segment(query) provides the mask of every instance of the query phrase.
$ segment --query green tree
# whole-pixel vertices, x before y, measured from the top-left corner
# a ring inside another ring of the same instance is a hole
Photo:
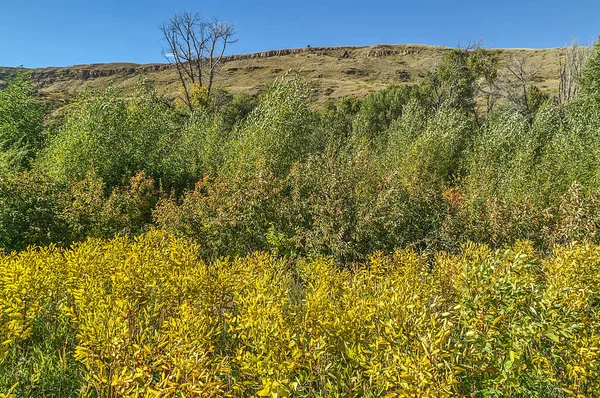
[[[586,95],[600,96],[600,38],[594,45],[591,54],[585,64],[583,69],[580,83],[581,85],[581,92]]]
[[[438,112],[446,105],[477,117],[476,96],[481,92],[486,92],[485,86],[491,86],[497,77],[498,63],[497,53],[477,47],[460,48],[451,50],[445,53],[437,69],[429,73],[420,86],[431,102],[431,106]]]
[[[44,166],[52,171],[54,176],[64,181],[73,181],[83,178],[90,169],[95,168],[108,189],[119,185],[122,181],[139,171],[146,170],[152,177],[164,179],[167,186],[174,183],[178,172],[169,168],[165,161],[173,147],[180,125],[179,116],[171,107],[157,95],[153,88],[140,84],[137,91],[130,98],[124,98],[111,88],[97,95],[83,94],[74,105],[73,111],[58,134],[50,144],[44,158]]]
[[[361,107],[361,101],[354,98],[343,97],[336,100],[329,100],[325,102],[320,112],[320,118],[321,128],[324,130],[326,139],[329,141],[328,144],[338,144],[343,141],[347,141],[352,132],[353,124],[353,119],[359,111]]]
[[[245,120],[234,132],[236,138],[232,143],[227,164],[229,171],[235,173],[241,170],[255,170],[258,165],[269,167],[279,176],[285,176],[294,163],[303,159],[321,143],[315,139],[314,130],[315,115],[308,107],[308,100],[310,92],[307,84],[297,77],[289,81],[277,82],[263,95],[258,104]]]
[[[404,105],[414,96],[418,94],[414,86],[405,86],[394,85],[389,87],[368,96],[363,100],[359,110],[353,121],[353,130],[356,137],[363,138],[368,140],[385,141],[386,135],[382,133],[388,128],[393,121],[401,117]]]
[[[19,70],[13,78],[9,79],[6,87],[0,91],[0,161],[4,167],[19,168],[28,167],[31,161],[45,144],[45,138],[43,121],[48,109],[41,101],[37,89],[23,70]]]
[[[57,202],[61,186],[42,173],[33,170],[13,174],[0,179],[0,247],[9,250],[21,250],[30,245],[46,245],[52,243],[64,243],[66,234],[65,224],[57,217],[59,210]]]

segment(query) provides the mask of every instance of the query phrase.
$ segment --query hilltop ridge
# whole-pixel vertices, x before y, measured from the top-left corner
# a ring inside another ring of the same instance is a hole
[[[349,95],[361,97],[391,84],[415,83],[423,77],[427,71],[433,69],[445,52],[451,49],[447,47],[407,44],[397,45],[380,44],[372,46],[310,47],[272,50],[228,56],[216,80],[216,85],[235,93],[242,92],[256,94],[272,81],[290,71],[300,72],[313,83],[317,101]],[[123,62],[115,63],[80,65],[31,69],[32,77],[39,85],[41,92],[51,98],[64,98],[86,89],[101,89],[112,85],[126,90],[133,87],[142,74],[155,83],[160,91],[170,97],[176,95],[179,84],[174,65],[166,63],[140,64]],[[532,64],[539,70],[536,83],[543,91],[556,92],[558,87],[560,57],[564,54],[565,48],[543,49],[492,49],[499,52],[501,62],[516,56],[528,56]],[[0,68],[0,80],[4,79],[16,68]]]

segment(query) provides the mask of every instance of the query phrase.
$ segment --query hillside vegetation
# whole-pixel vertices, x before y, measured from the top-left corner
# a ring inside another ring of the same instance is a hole
[[[0,393],[11,396],[275,396],[593,396],[599,387],[598,267],[600,232],[600,42],[572,76],[573,90],[557,95],[541,90],[527,62],[504,64],[500,54],[479,48],[445,51],[438,64],[414,84],[393,84],[360,98],[351,96],[315,103],[312,84],[293,72],[273,81],[258,97],[190,84],[189,103],[163,95],[152,81],[138,78],[134,88],[112,87],[81,93],[55,114],[26,71],[19,70],[0,91]]]

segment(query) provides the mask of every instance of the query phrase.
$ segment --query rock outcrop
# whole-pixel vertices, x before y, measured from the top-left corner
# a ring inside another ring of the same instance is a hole
[[[95,68],[92,66],[75,66],[63,68],[52,68],[34,69],[31,74],[32,79],[38,83],[42,88],[51,84],[57,81],[70,80],[85,80],[106,77],[110,77],[115,75],[130,76],[137,74],[143,74],[151,72],[156,72],[169,69],[175,65],[167,64],[133,65],[128,66],[104,69],[105,68]]]
[[[299,54],[305,54],[328,55],[328,52],[338,50],[343,50],[345,47],[307,47],[303,48],[287,49],[273,50],[253,53],[232,55],[225,57],[225,62],[262,58],[266,58]]]
[[[369,48],[366,53],[366,57],[384,57],[397,55],[401,55],[403,56],[417,53],[419,51],[415,48],[410,47],[406,48],[399,48],[394,46],[376,45]]]
[[[175,64],[150,64],[144,65],[125,63],[119,64],[76,65],[62,68],[57,67],[36,69],[32,69],[32,77],[42,88],[61,81],[76,80],[81,80],[85,81],[91,79],[104,78],[118,75],[127,77],[135,75],[161,71],[175,68]],[[420,51],[419,46],[412,46],[375,45],[370,47],[310,47],[274,50],[244,54],[229,55],[224,58],[224,63],[243,60],[248,60],[295,55],[303,55],[330,56],[339,59],[344,59],[356,57],[382,57],[414,54]],[[11,73],[14,68],[0,68],[0,81]],[[246,73],[253,68],[262,68],[257,66],[238,67],[228,69],[229,73],[242,68]],[[363,75],[360,71],[351,68],[343,71],[349,75]],[[406,81],[409,77],[407,72],[398,72],[400,79]]]

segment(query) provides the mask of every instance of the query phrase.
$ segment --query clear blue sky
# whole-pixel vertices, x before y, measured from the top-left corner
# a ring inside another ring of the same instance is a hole
[[[312,46],[360,45],[413,43],[452,46],[483,40],[486,47],[554,47],[568,44],[573,38],[588,45],[600,35],[600,0],[411,0],[359,1],[345,0],[266,1],[116,0],[0,0],[0,66],[14,66],[37,67],[109,62],[126,62],[147,63],[164,61],[161,51],[163,44],[158,26],[175,14],[184,10],[199,12],[209,18],[214,16],[236,23],[240,41],[231,47],[231,52],[242,53],[281,48]]]

